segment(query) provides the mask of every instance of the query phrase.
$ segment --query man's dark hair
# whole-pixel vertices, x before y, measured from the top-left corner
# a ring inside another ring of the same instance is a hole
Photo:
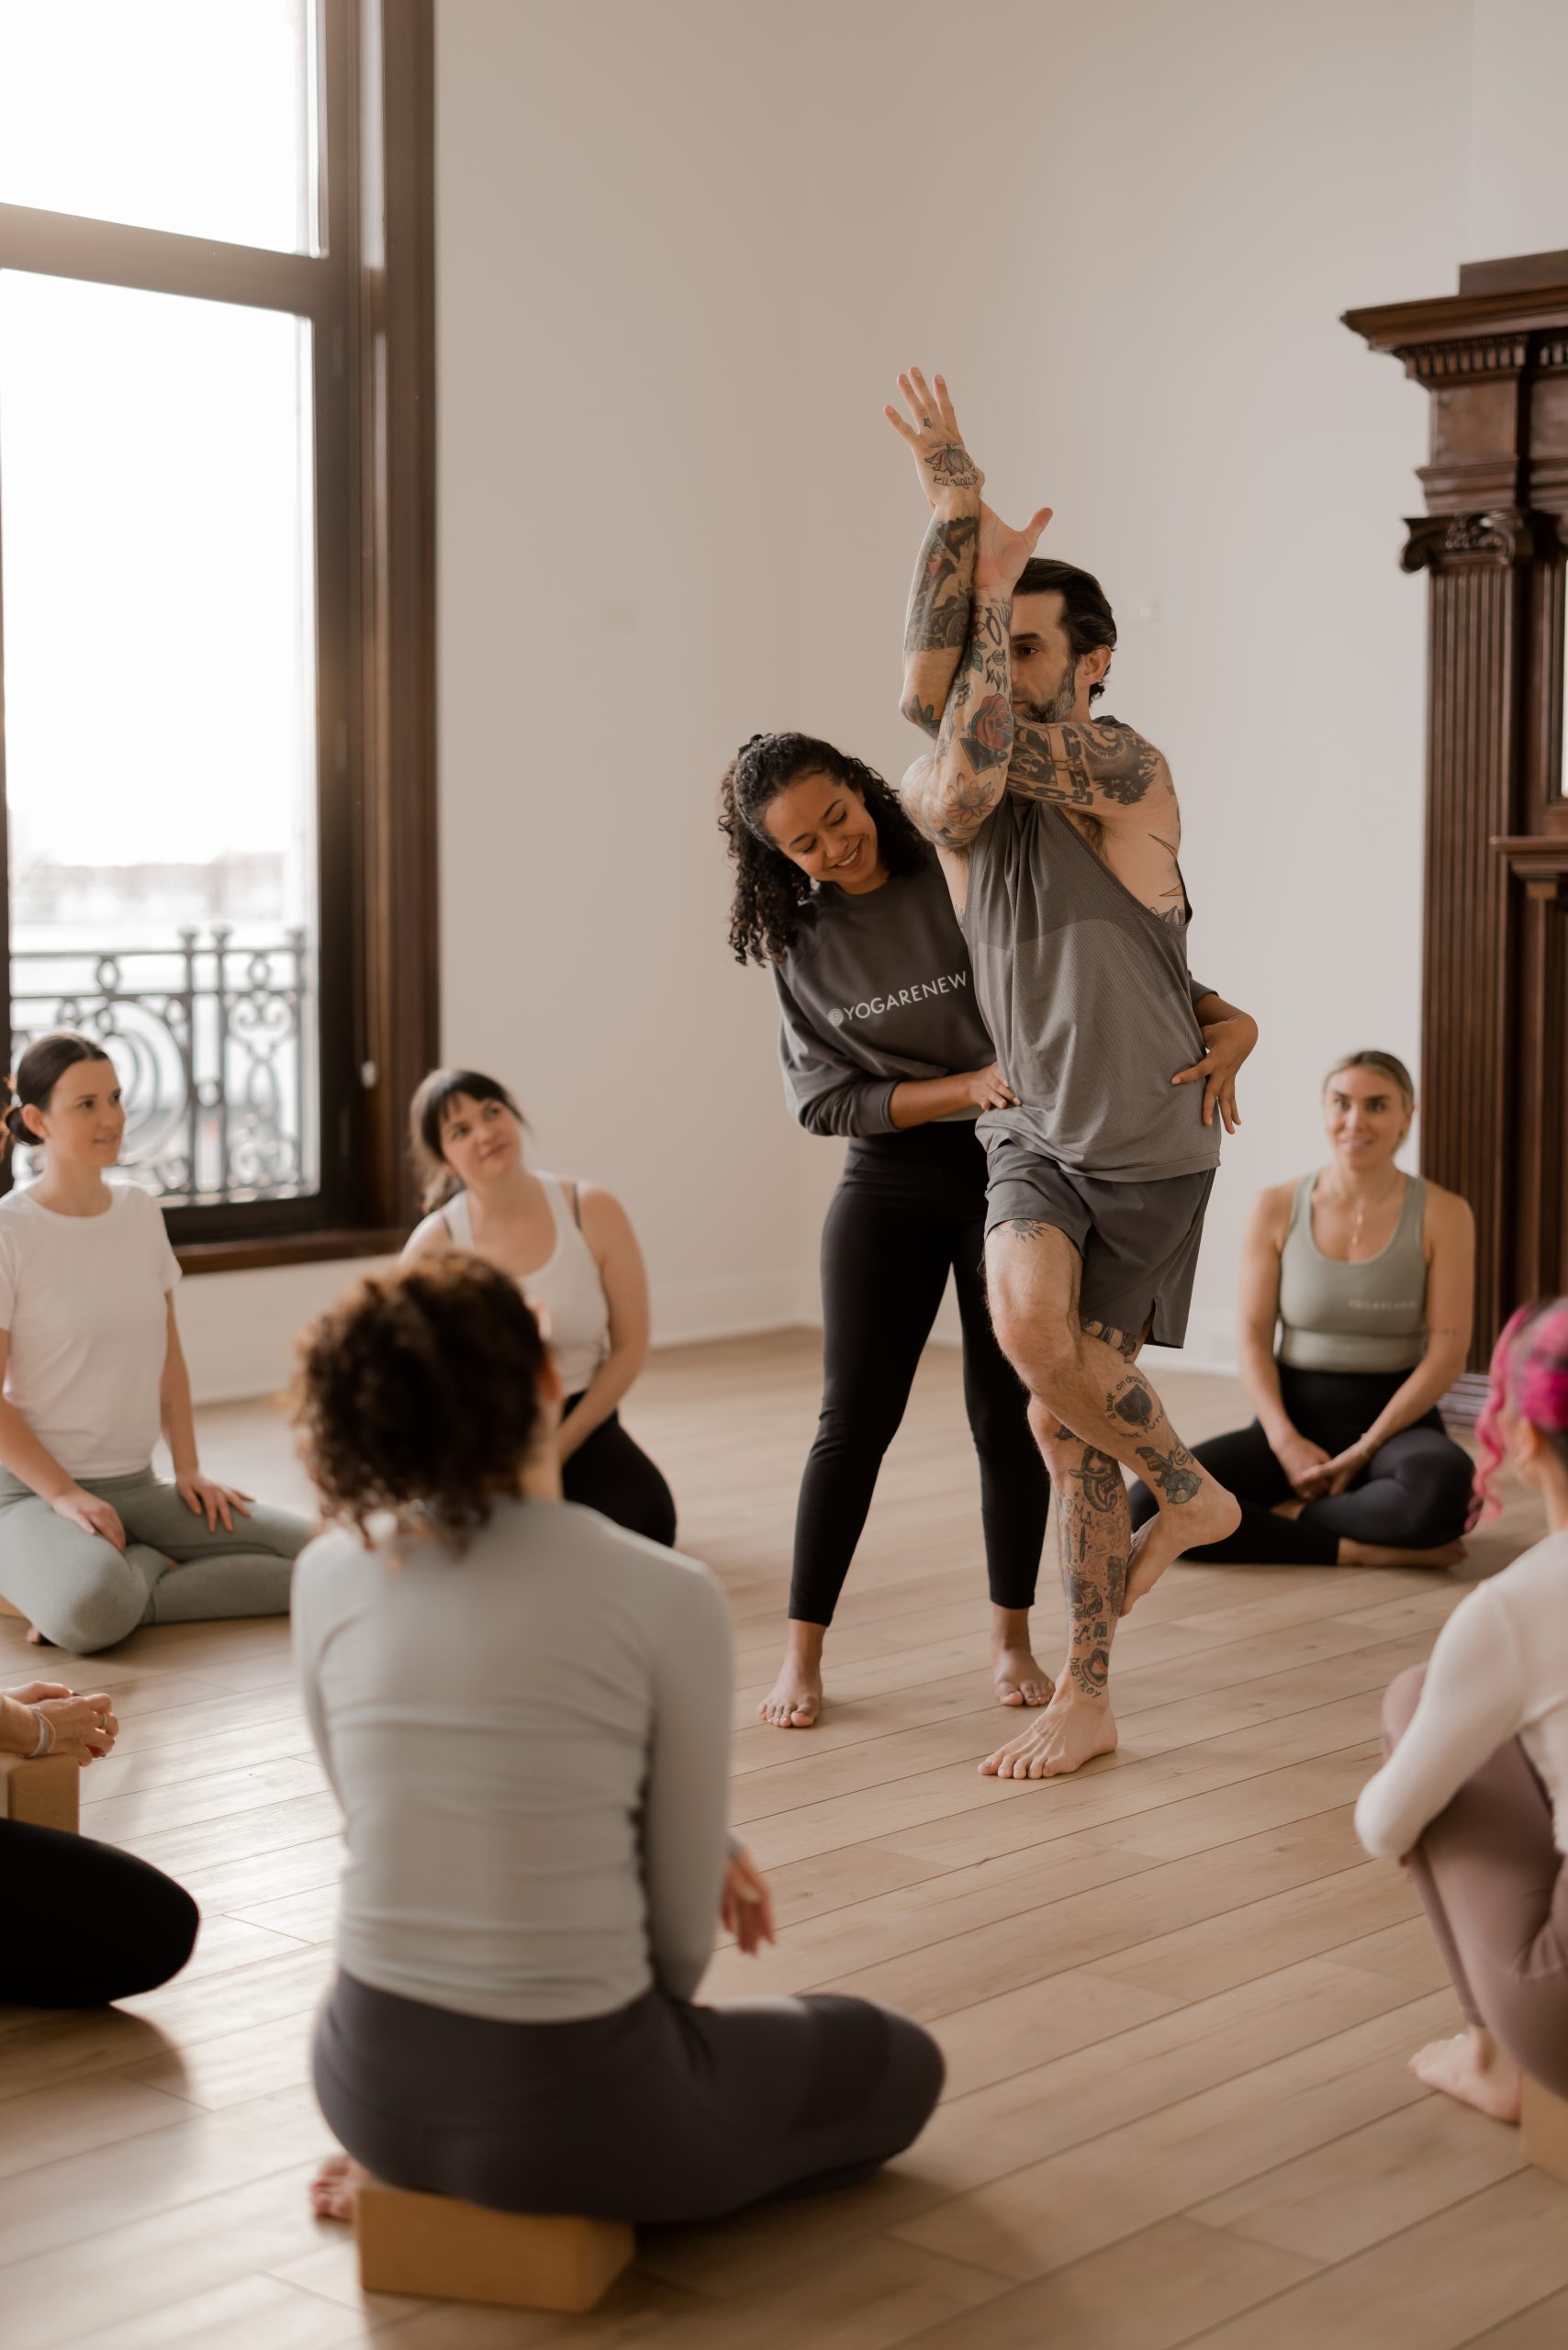
[[[1058,560],[1033,557],[1026,564],[1014,591],[1014,600],[1023,596],[1058,591],[1063,599],[1063,625],[1074,661],[1096,646],[1115,650],[1117,640],[1116,626],[1109,602],[1098,580],[1085,570]],[[1090,688],[1091,703],[1103,694],[1105,687],[1099,681]]]

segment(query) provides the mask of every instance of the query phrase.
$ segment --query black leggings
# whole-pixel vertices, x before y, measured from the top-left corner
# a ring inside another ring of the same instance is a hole
[[[564,1498],[596,1510],[619,1526],[665,1546],[674,1547],[677,1527],[676,1505],[669,1487],[658,1468],[624,1428],[616,1411],[611,1413],[577,1448],[565,1462],[562,1472]],[[563,1417],[569,1416],[582,1398],[580,1393],[566,1402]]]
[[[7,1924],[0,1943],[0,2002],[54,2009],[94,2007],[154,1988],[181,1970],[192,1953],[200,1920],[196,1904],[183,1887],[143,1861],[109,1845],[59,1830],[0,1819],[0,1886]]]
[[[1472,1460],[1447,1434],[1436,1408],[1380,1447],[1345,1493],[1310,1502],[1294,1519],[1273,1516],[1273,1505],[1292,1498],[1293,1490],[1259,1422],[1193,1447],[1197,1459],[1242,1505],[1242,1522],[1233,1536],[1184,1554],[1190,1563],[1335,1565],[1341,1539],[1397,1549],[1431,1550],[1458,1540],[1468,1516],[1474,1472]],[[1285,1410],[1299,1433],[1336,1457],[1362,1435],[1408,1375],[1304,1371],[1282,1364],[1279,1376]],[[1135,1528],[1153,1516],[1157,1505],[1142,1483],[1130,1494]]]
[[[868,1514],[883,1456],[902,1420],[921,1354],[937,1315],[949,1270],[954,1274],[962,1330],[965,1404],[980,1462],[982,1519],[991,1599],[998,1606],[1021,1610],[1032,1605],[1049,1501],[1049,1481],[1026,1419],[1028,1396],[992,1334],[984,1285],[985,1155],[969,1125],[935,1125],[855,1143],[825,1219],[822,1242],[824,1385],[818,1431],[803,1473],[797,1515],[790,1617],[825,1626],[831,1618]]]
[[[347,2152],[386,2185],[468,2199],[501,2210],[575,2213],[637,2223],[700,2222],[773,2196],[812,2192],[861,2179],[913,2143],[935,2108],[945,2075],[942,2055],[931,2035],[904,2015],[864,1999],[831,1994],[761,1998],[705,2008],[651,1992],[607,2016],[547,2023],[492,2020],[388,1994],[342,1973],[317,2020],[313,2056],[315,2087],[325,2118]]]

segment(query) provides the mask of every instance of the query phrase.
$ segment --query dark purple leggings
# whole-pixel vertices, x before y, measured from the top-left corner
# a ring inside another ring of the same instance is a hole
[[[1551,1801],[1518,1739],[1496,1751],[1428,1827],[1406,1860],[1462,2009],[1470,2023],[1486,2028],[1529,2076],[1559,2097],[1568,2097],[1568,1861],[1554,1844]],[[1388,1689],[1383,1710],[1383,1749],[1390,1753],[1414,1717],[1426,1673],[1422,1666],[1401,1674]]]

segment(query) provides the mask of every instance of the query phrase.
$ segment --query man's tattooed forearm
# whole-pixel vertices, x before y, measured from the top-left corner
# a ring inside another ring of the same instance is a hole
[[[1116,723],[1046,725],[1025,720],[1019,723],[1011,778],[1012,787],[1028,796],[1081,807],[1099,800],[1125,807],[1140,803],[1152,792],[1174,796],[1164,755],[1133,729]]]
[[[1177,1440],[1169,1453],[1162,1453],[1153,1447],[1137,1447],[1139,1460],[1144,1463],[1150,1483],[1157,1485],[1164,1498],[1175,1506],[1192,1501],[1201,1490],[1202,1480],[1191,1453]]]
[[[934,519],[920,554],[906,625],[905,653],[961,651],[967,642],[969,619],[969,591],[978,524],[972,516]]]

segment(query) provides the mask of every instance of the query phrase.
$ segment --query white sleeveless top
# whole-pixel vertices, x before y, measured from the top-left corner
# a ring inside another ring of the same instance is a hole
[[[599,1268],[556,1176],[538,1170],[555,1226],[555,1245],[546,1261],[518,1282],[528,1304],[548,1320],[550,1349],[568,1399],[588,1387],[609,1354],[610,1343],[609,1309]],[[461,1191],[418,1225],[401,1254],[405,1262],[434,1236],[441,1235],[460,1250],[476,1250],[467,1193]]]

